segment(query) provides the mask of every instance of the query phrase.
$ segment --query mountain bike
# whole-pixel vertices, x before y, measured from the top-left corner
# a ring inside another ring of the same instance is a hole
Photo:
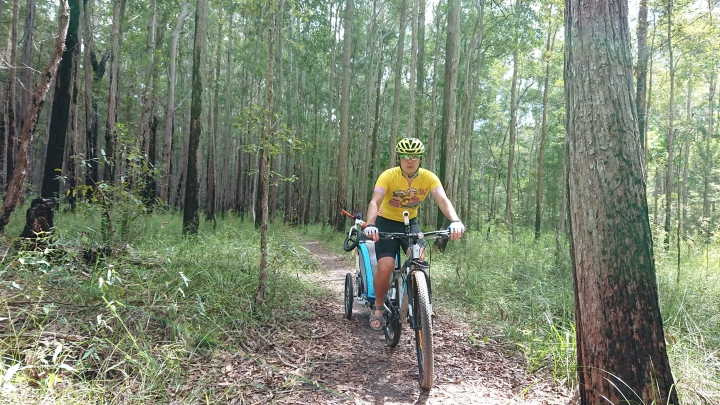
[[[449,238],[449,230],[413,233],[410,230],[408,211],[403,212],[405,227],[405,232],[397,233],[380,232],[380,239],[404,239],[409,244],[407,260],[400,266],[399,253],[396,257],[396,265],[391,277],[389,290],[384,298],[383,329],[386,342],[390,347],[394,347],[399,343],[402,329],[402,321],[406,321],[415,333],[415,343],[420,385],[428,390],[434,383],[434,359],[432,294],[428,262],[420,260],[421,247],[418,242],[422,240],[427,241],[438,238]],[[357,216],[353,216],[343,210],[344,214],[354,219],[355,223],[348,233],[344,243],[344,251],[356,251],[356,269],[355,282],[359,289],[354,290],[352,273],[348,273],[345,278],[345,317],[350,320],[354,301],[366,306],[373,306],[374,297],[370,297],[366,286],[373,281],[367,275],[372,269],[367,266],[368,261],[371,265],[370,253],[372,240],[366,239],[362,233],[365,223]]]

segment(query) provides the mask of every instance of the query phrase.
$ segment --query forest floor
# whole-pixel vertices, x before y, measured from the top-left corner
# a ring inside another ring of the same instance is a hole
[[[215,358],[212,362],[223,361],[223,372],[215,380],[220,386],[241,383],[242,396],[233,398],[232,403],[328,404],[573,404],[572,392],[539,373],[528,375],[521,360],[507,344],[492,339],[478,346],[470,343],[471,326],[460,317],[437,305],[434,333],[436,381],[432,389],[426,390],[419,386],[413,336],[404,324],[400,345],[392,349],[387,346],[381,333],[369,328],[369,310],[355,304],[351,321],[344,318],[343,291],[345,274],[352,271],[351,257],[330,253],[317,242],[307,242],[306,246],[318,260],[320,271],[309,274],[327,293],[327,299],[308,308],[314,315],[308,320],[291,322],[268,330],[266,335],[245,340],[244,347],[249,355],[233,355],[225,359]]]

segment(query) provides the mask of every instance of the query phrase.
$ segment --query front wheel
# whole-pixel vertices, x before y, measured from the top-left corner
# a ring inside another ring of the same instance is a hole
[[[423,272],[418,271],[413,273],[415,296],[414,304],[415,308],[414,315],[418,318],[417,327],[415,334],[416,351],[418,363],[420,385],[426,389],[430,389],[434,382],[434,354],[432,330],[432,313],[426,279]]]
[[[347,273],[345,278],[344,299],[344,311],[345,311],[344,315],[346,319],[351,319],[352,315],[353,306],[354,298],[354,293],[352,275],[349,273]]]

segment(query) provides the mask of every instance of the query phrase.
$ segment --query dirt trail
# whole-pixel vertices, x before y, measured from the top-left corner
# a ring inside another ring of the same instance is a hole
[[[313,304],[314,319],[268,330],[269,340],[261,337],[246,340],[246,349],[252,356],[234,356],[223,360],[225,371],[218,382],[220,386],[232,384],[243,392],[242,397],[236,397],[229,403],[328,404],[561,404],[572,404],[570,393],[565,388],[555,386],[549,379],[538,376],[528,376],[521,365],[500,342],[490,341],[481,347],[472,346],[469,341],[471,328],[438,305],[434,307],[436,314],[434,333],[436,381],[432,389],[424,390],[418,383],[413,335],[407,325],[403,325],[402,339],[396,348],[389,349],[381,333],[369,328],[369,311],[356,304],[351,321],[344,318],[343,291],[345,273],[352,272],[351,256],[342,256],[328,252],[318,242],[307,242],[306,246],[321,264],[321,271],[311,274],[328,293],[326,302]]]
[[[381,332],[373,331],[369,326],[369,311],[355,304],[351,321],[343,317],[343,290],[345,274],[353,271],[349,256],[343,257],[327,252],[316,242],[305,244],[323,266],[320,283],[331,292],[324,308],[318,308],[318,321],[326,328],[337,328],[325,343],[329,360],[314,367],[307,376],[329,387],[334,387],[352,398],[357,403],[408,404],[423,403],[434,404],[569,404],[569,394],[548,381],[527,375],[517,361],[506,354],[501,344],[491,341],[479,349],[469,343],[470,327],[452,316],[437,305],[434,333],[436,382],[430,391],[419,387],[413,335],[405,324],[400,344],[392,350],[387,346]]]

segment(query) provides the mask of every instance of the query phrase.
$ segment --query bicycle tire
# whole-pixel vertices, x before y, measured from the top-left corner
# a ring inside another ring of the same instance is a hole
[[[349,273],[347,273],[345,278],[344,301],[344,315],[347,320],[351,319],[352,315],[354,296],[353,282],[352,280],[353,276]]]
[[[413,273],[414,290],[415,294],[414,306],[415,308],[414,315],[418,321],[418,327],[415,331],[415,341],[420,385],[426,389],[430,389],[434,382],[434,358],[432,314],[426,278],[424,272],[418,271]]]
[[[384,313],[386,328],[385,326],[384,330],[387,345],[392,348],[396,347],[399,342],[401,337],[402,327],[399,314],[399,308],[397,308],[397,304],[399,301],[400,288],[401,284],[399,279],[397,280],[395,291],[395,298],[394,296],[395,304],[387,307],[395,309],[391,312],[386,310]]]

